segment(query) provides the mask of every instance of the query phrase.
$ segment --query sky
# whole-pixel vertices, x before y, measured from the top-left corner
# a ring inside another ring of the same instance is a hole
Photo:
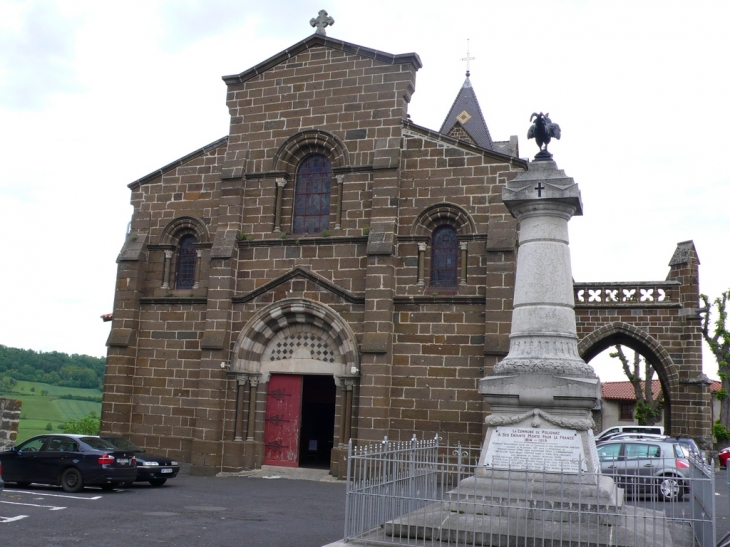
[[[110,325],[99,318],[113,309],[116,262],[132,212],[127,184],[229,133],[223,75],[239,73],[312,34],[309,20],[324,8],[335,20],[328,36],[395,54],[417,52],[423,63],[409,110],[413,122],[438,131],[463,81],[469,39],[471,79],[493,139],[502,140],[518,135],[521,157],[533,157],[537,146],[526,138],[531,112],[547,112],[562,127],[562,139],[549,145],[557,164],[580,185],[585,214],[570,221],[573,276],[576,281],[653,281],[665,279],[676,243],[693,239],[701,261],[700,289],[713,298],[730,287],[728,250],[730,173],[723,159],[730,149],[730,133],[722,116],[729,94],[727,22],[730,18],[730,1],[490,1],[279,0],[130,0],[123,2],[28,0],[0,0],[0,232],[5,235],[0,272],[0,345],[103,356]],[[623,379],[618,362],[601,355],[593,361],[603,381]],[[705,372],[717,378],[715,362],[705,353]]]

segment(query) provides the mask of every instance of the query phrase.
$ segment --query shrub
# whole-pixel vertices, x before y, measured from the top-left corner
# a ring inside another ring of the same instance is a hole
[[[713,425],[713,433],[715,437],[718,442],[722,442],[730,440],[730,432],[721,424],[718,419]]]
[[[61,425],[65,433],[72,433],[88,435],[98,435],[100,428],[100,417],[93,412],[80,420],[71,420]]]

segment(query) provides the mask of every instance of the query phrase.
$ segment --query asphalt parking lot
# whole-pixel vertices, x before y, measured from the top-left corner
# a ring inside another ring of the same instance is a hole
[[[66,494],[59,488],[36,485],[24,489],[8,486],[0,496],[0,536],[4,545],[7,539],[32,538],[33,545],[39,547],[81,544],[119,547],[132,545],[209,546],[237,546],[318,547],[342,538],[344,525],[345,483],[250,477],[201,477],[179,476],[162,487],[155,488],[143,483],[131,488],[106,492],[90,487],[77,494]]]
[[[343,538],[346,485],[342,482],[266,478],[264,473],[258,476],[196,477],[181,475],[158,488],[141,483],[132,488],[106,492],[90,487],[77,494],[66,494],[59,488],[35,485],[24,489],[8,486],[0,496],[0,538],[32,538],[33,545],[39,547],[64,546],[80,543],[116,547],[138,544],[145,545],[245,547],[250,546],[303,547],[319,547]],[[726,470],[716,473],[716,518],[718,539],[730,531],[730,513]],[[675,509],[690,506],[685,501]]]

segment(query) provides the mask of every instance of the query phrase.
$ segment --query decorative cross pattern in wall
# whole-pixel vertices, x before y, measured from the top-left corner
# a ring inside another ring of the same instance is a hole
[[[574,284],[575,298],[576,305],[599,305],[603,306],[624,305],[657,306],[676,305],[678,301],[677,284],[673,282],[645,283],[620,283],[601,283]]]
[[[287,328],[277,334],[269,343],[263,355],[263,360],[270,361],[276,361],[288,359],[310,359],[330,363],[341,362],[340,354],[333,341],[324,330],[312,325],[296,325]]]

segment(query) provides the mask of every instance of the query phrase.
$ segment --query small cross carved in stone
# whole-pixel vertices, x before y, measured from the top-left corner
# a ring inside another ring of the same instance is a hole
[[[312,27],[316,27],[315,34],[318,34],[326,36],[325,28],[334,24],[335,20],[328,15],[327,11],[323,10],[319,10],[317,18],[313,18],[310,20],[310,24]]]
[[[542,197],[542,191],[546,189],[547,188],[543,186],[541,182],[539,182],[537,187],[534,189],[538,191],[538,197]]]

